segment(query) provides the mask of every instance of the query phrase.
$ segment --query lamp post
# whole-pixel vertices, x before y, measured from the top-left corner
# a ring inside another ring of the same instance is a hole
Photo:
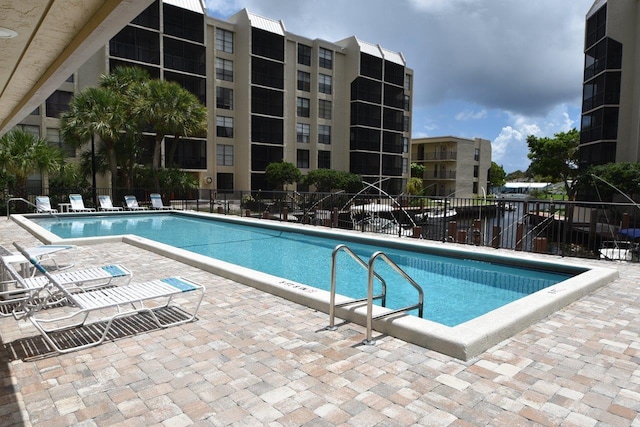
[[[94,135],[92,132],[91,137],[91,154],[92,176],[92,194],[94,207],[98,208],[97,207],[97,199],[96,178],[96,174],[95,151],[95,146]]]

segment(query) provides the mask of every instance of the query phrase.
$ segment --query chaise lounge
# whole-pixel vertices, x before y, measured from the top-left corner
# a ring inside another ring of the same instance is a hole
[[[68,290],[34,258],[30,258],[31,263],[50,281],[41,291],[32,293],[22,305],[24,314],[15,318],[28,318],[41,334],[50,347],[59,353],[65,353],[98,345],[107,339],[115,322],[121,319],[147,313],[146,318],[160,328],[174,326],[194,320],[204,295],[205,287],[182,277],[172,277],[145,282],[72,293]],[[93,334],[84,334],[82,339],[67,339],[59,343],[55,338],[56,333],[80,327],[97,326],[92,329]],[[58,293],[69,303],[62,307],[45,310],[40,301],[42,295]],[[190,313],[172,305],[173,298],[193,295],[195,308]],[[168,308],[175,308],[178,314],[171,316],[159,316],[158,311]],[[21,245],[14,243],[17,249],[27,257],[27,253]],[[91,315],[95,315],[98,319],[92,322],[86,322]]]

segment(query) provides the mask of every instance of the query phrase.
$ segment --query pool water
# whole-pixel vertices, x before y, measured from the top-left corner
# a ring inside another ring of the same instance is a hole
[[[341,241],[310,235],[257,226],[245,225],[175,214],[152,214],[148,215],[128,215],[82,216],[70,218],[33,218],[38,225],[62,238],[70,238],[133,234],[224,261],[325,290],[330,289],[331,255],[333,250]],[[569,278],[572,274],[523,268],[468,259],[452,258],[391,248],[368,245],[356,242],[347,242],[348,247],[366,262],[374,252],[382,250],[424,289],[424,318],[449,326],[454,326],[479,316],[527,295]],[[358,299],[367,296],[367,272],[344,252],[339,252],[337,260],[337,293]],[[376,261],[376,270],[387,282],[387,307],[392,309],[412,305],[417,302],[417,291],[384,262]],[[375,292],[379,293],[378,283]]]

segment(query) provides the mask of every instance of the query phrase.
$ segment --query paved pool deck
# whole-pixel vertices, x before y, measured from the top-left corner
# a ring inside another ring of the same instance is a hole
[[[16,349],[29,350],[28,344],[40,337],[31,323],[0,317],[0,426],[217,426],[330,426],[337,425],[360,426],[509,426],[522,425],[567,426],[640,426],[640,265],[594,261],[590,263],[617,268],[621,277],[466,362],[375,332],[376,346],[361,345],[366,329],[352,323],[340,325],[337,331],[326,331],[328,315],[123,243],[107,243],[78,247],[75,263],[80,266],[119,263],[132,269],[135,282],[178,274],[203,284],[208,288],[196,321],[176,327],[131,335],[85,350],[59,355],[17,356]],[[31,246],[40,242],[10,220],[0,219],[0,245],[11,247],[14,241]],[[521,255],[546,258],[535,254]]]

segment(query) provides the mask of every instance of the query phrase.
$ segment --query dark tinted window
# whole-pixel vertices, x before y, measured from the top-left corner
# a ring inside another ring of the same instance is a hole
[[[174,161],[174,166],[185,169],[207,169],[206,158],[206,140],[184,138],[180,138],[179,142],[176,146],[176,151]],[[170,137],[166,137],[167,143],[171,144],[174,138]]]
[[[311,47],[302,44],[298,44],[298,63],[304,65],[310,66],[311,64]]]
[[[258,85],[271,87],[280,89],[284,89],[284,64],[256,57],[252,57],[252,83]]]
[[[318,163],[317,165],[318,169],[330,169],[331,167],[331,151],[319,150],[318,153]]]
[[[164,3],[164,32],[167,34],[201,43],[204,43],[204,17],[202,14]]]
[[[131,21],[131,23],[137,25],[159,30],[159,2],[157,0],[153,3],[139,15]]]
[[[383,151],[390,153],[397,153],[399,154],[403,152],[403,147],[402,134],[398,133],[388,132],[383,132]]]
[[[384,84],[384,105],[397,108],[405,109],[405,102],[404,89],[400,87]]]
[[[284,37],[277,34],[266,31],[256,28],[252,28],[252,54],[265,57],[281,61],[284,61]]]
[[[402,174],[402,156],[384,155],[382,157],[382,175],[401,176]]]
[[[164,40],[164,57],[165,67],[172,69],[205,76],[205,46],[197,45],[191,43],[165,37]]]
[[[173,81],[179,84],[192,93],[196,96],[203,105],[206,105],[206,79],[194,76],[187,75],[179,73],[174,73],[165,71],[164,76],[167,81]]]
[[[255,113],[281,117],[283,116],[283,103],[284,96],[282,91],[273,90],[265,88],[257,87],[253,86],[251,89],[251,109],[252,113]]]
[[[352,152],[350,155],[350,170],[352,173],[364,175],[378,175],[380,172],[380,153],[374,153]]]
[[[350,133],[350,150],[380,151],[380,131],[375,129],[352,127]]]
[[[361,61],[360,66],[360,75],[371,77],[378,80],[382,80],[382,66],[383,62],[382,58],[379,58],[365,53],[361,53],[360,58]]]
[[[401,111],[388,108],[385,108],[384,111],[383,125],[384,129],[392,130],[403,131],[404,125],[403,112]]]
[[[353,102],[351,105],[351,125],[360,125],[381,128],[381,107],[377,105],[373,105],[360,102]]]
[[[384,81],[390,83],[403,87],[404,87],[405,70],[403,65],[388,61],[384,61],[385,72],[384,75]]]
[[[118,59],[110,58],[109,63],[109,69],[112,71],[119,67],[129,67],[133,66],[141,68],[146,70],[149,74],[152,79],[160,79],[160,71],[159,67],[148,65],[144,65],[142,64],[119,60]]]
[[[219,192],[233,191],[234,187],[233,183],[234,179],[234,175],[231,173],[217,173],[216,180],[216,187]]]
[[[373,80],[361,77],[359,77],[353,81],[351,85],[351,100],[360,100],[375,103],[381,103],[382,97],[382,84],[378,81]]]
[[[61,113],[68,111],[70,101],[73,95],[71,92],[60,91],[56,91],[46,99],[46,117],[52,117],[56,118],[60,116]]]
[[[606,27],[607,7],[606,2],[602,8],[601,8],[588,19],[586,25],[586,31],[585,46],[589,47],[599,40],[605,35],[606,31]]]
[[[272,118],[252,115],[251,120],[251,142],[258,142],[283,145],[283,120]]]
[[[282,161],[283,155],[283,148],[265,145],[251,144],[251,170],[256,171],[264,171],[269,163],[278,162]]]
[[[160,64],[159,33],[129,26],[123,29],[109,41],[110,55],[112,56],[156,64]]]

